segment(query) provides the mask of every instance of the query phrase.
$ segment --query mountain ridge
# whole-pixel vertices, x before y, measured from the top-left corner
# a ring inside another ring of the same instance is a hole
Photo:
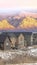
[[[0,21],[0,30],[11,30],[11,31],[14,31],[15,30],[15,31],[30,31],[31,30],[31,31],[36,31],[37,30],[37,20],[34,18],[33,17],[25,17],[22,19],[21,20],[19,19],[19,21],[17,19],[14,20],[14,19],[11,21],[13,24],[10,24],[10,22],[7,19],[4,19]],[[16,25],[18,21],[18,25]],[[16,24],[15,24],[16,23]],[[16,26],[15,26],[16,25]]]
[[[9,24],[7,20],[5,19],[1,21],[0,22],[0,29],[14,29],[15,27],[13,25]]]
[[[27,17],[24,19],[23,20],[19,25],[18,28],[26,29],[30,28],[34,28],[35,27],[36,29],[37,25],[37,20],[31,17]]]

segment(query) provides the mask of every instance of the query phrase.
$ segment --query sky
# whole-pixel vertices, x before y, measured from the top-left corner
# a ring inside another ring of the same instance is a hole
[[[0,0],[0,13],[7,13],[16,11],[29,10],[35,10],[36,12],[37,8],[37,0]]]

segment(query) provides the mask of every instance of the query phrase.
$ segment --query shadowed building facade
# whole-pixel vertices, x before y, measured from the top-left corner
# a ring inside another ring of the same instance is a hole
[[[4,50],[10,50],[11,48],[11,43],[8,37],[7,36],[4,42]]]
[[[21,33],[18,37],[18,48],[24,48],[24,35],[22,34]]]
[[[10,49],[15,49],[13,48],[17,49],[15,48],[20,49],[21,49],[25,47],[25,46],[29,46],[37,44],[37,34],[29,32],[20,32],[14,33],[16,32],[11,32],[9,33],[2,33],[0,36],[0,49],[9,50]]]

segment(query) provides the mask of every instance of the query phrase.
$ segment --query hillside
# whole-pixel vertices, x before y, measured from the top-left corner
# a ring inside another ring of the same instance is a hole
[[[27,29],[37,28],[37,20],[33,18],[29,17],[27,17],[24,19],[23,20],[19,25],[18,28]]]
[[[7,20],[4,20],[0,21],[0,29],[14,29],[15,27],[10,24],[9,24]]]

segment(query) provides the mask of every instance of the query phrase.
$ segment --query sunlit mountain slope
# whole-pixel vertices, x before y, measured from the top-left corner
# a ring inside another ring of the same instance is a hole
[[[15,27],[10,24],[9,24],[7,20],[4,20],[0,21],[0,29],[14,29]]]
[[[33,18],[29,17],[28,17],[24,19],[23,20],[19,25],[18,28],[26,29],[33,28],[35,27],[36,29],[37,25],[37,20]]]

